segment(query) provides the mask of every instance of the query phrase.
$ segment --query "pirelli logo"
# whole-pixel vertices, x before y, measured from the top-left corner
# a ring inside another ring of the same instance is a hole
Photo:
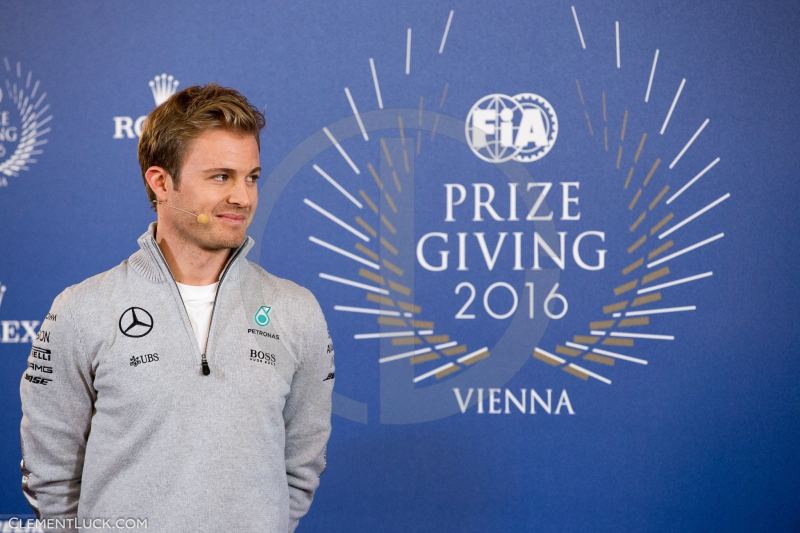
[[[51,361],[51,352],[49,349],[33,346],[32,349],[32,357],[38,359],[46,361]]]
[[[37,359],[43,361],[51,361],[51,350],[33,345],[31,355],[33,359]],[[47,385],[53,381],[53,379],[37,375],[33,375],[26,372],[24,375],[24,379],[34,384]],[[30,369],[36,372],[42,372],[48,374],[53,374],[53,370],[52,366],[43,365],[30,360],[28,365]]]

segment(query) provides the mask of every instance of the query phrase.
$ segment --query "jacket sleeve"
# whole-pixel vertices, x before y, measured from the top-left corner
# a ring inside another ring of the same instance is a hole
[[[292,381],[289,395],[283,412],[285,424],[285,459],[290,501],[289,518],[289,532],[295,531],[301,517],[307,513],[319,483],[319,478],[325,467],[326,460],[325,451],[331,428],[331,401],[334,378],[334,352],[323,314],[315,298],[311,295],[311,302],[304,314],[309,320],[305,326],[307,339],[305,353],[300,354],[300,362]]]
[[[22,412],[21,430],[22,472],[22,487],[24,495],[39,518],[55,518],[76,517],[80,493],[85,447],[89,433],[95,395],[93,386],[91,366],[69,306],[67,289],[56,298],[34,341],[20,385]]]

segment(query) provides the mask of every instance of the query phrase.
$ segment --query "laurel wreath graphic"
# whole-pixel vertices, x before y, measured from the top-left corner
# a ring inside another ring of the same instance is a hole
[[[607,109],[607,90],[600,92],[600,108],[602,119],[602,138],[593,127],[589,105],[580,81],[576,79],[577,96],[583,108],[588,134],[601,143],[603,150],[614,158],[614,168],[618,172],[622,190],[631,198],[625,208],[632,221],[628,228],[632,241],[625,251],[631,261],[621,270],[619,284],[611,289],[613,295],[610,302],[602,307],[601,315],[588,322],[587,330],[556,346],[553,353],[537,346],[532,353],[534,358],[585,381],[590,378],[608,384],[612,381],[596,369],[614,367],[617,363],[648,364],[646,359],[619,351],[637,348],[646,341],[675,341],[675,335],[650,332],[660,315],[696,311],[696,305],[666,304],[670,297],[669,288],[695,282],[713,276],[712,270],[674,279],[669,263],[675,259],[723,238],[725,233],[718,232],[702,240],[685,245],[673,234],[731,197],[726,193],[688,216],[680,214],[679,199],[700,179],[721,161],[718,156],[690,179],[683,182],[674,169],[711,121],[705,119],[664,170],[661,155],[645,156],[648,136],[656,135],[654,131],[643,131],[637,138],[628,134],[629,108],[624,109],[618,123],[614,124]],[[658,132],[661,137],[665,135],[686,83],[685,77],[680,82]],[[661,50],[655,49],[643,102],[649,104]],[[621,69],[620,21],[614,23],[616,69]],[[572,5],[571,10],[582,49],[587,49],[576,9]],[[584,363],[598,365],[591,370],[574,362],[579,359]],[[613,148],[618,131],[617,149]],[[629,163],[623,165],[626,155]],[[626,138],[635,142],[626,143]]]
[[[309,233],[308,241],[350,261],[351,268],[346,274],[319,270],[319,277],[358,292],[363,299],[360,305],[335,305],[334,310],[368,317],[375,328],[355,335],[356,340],[383,339],[390,343],[392,350],[379,356],[380,365],[404,361],[427,370],[414,373],[413,383],[436,381],[464,370],[492,356],[488,346],[469,346],[436,327],[435,321],[415,301],[413,287],[396,242],[398,218],[404,216],[401,200],[411,174],[411,154],[419,155],[423,146],[423,130],[434,140],[449,88],[445,82],[437,102],[427,104],[420,95],[417,110],[384,108],[375,58],[368,58],[378,110],[362,114],[348,86],[343,88],[345,97],[364,142],[380,148],[379,160],[357,164],[331,129],[321,129],[354,175],[374,181],[369,193],[362,180],[355,180],[355,191],[318,163],[312,165],[319,178],[338,191],[337,199],[347,207],[336,209],[307,197],[303,203],[336,227],[337,241],[344,231],[352,245],[344,247]],[[647,152],[648,135],[655,135],[655,129],[634,136],[628,129],[630,111],[626,107],[617,121],[607,110],[607,91],[601,91],[602,137],[592,124],[589,102],[580,81],[576,79],[576,94],[583,109],[589,136],[598,142],[612,160],[623,192],[631,198],[622,210],[632,221],[628,228],[632,243],[622,252],[631,258],[629,264],[621,270],[618,284],[609,289],[611,300],[587,325],[587,329],[550,349],[532,345],[531,357],[581,380],[613,383],[602,371],[619,364],[647,365],[642,355],[622,352],[638,349],[650,341],[673,341],[675,336],[653,329],[659,316],[696,311],[696,305],[666,303],[671,299],[669,288],[695,282],[714,275],[710,270],[675,279],[669,262],[725,237],[722,232],[693,243],[682,243],[680,230],[731,197],[728,192],[694,213],[685,215],[679,201],[688,190],[721,160],[718,156],[692,178],[683,182],[674,169],[710,122],[707,117],[667,166],[665,157]],[[368,126],[377,122],[376,115],[391,113],[400,142],[389,142]],[[664,136],[685,85],[682,79],[657,135]],[[643,103],[649,103],[660,52],[655,50]],[[615,21],[616,68],[621,69],[620,23]],[[438,51],[442,55],[455,13],[450,10]],[[575,6],[570,7],[582,50],[587,49]],[[410,75],[412,33],[407,29],[405,75]],[[351,211],[354,205],[358,214],[348,217],[341,213]]]
[[[46,127],[52,118],[48,113],[50,104],[45,104],[47,92],[39,92],[40,82],[32,79],[32,71],[28,71],[23,78],[21,63],[17,61],[13,70],[8,58],[4,58],[4,64],[7,75],[5,82],[5,94],[14,105],[18,113],[20,124],[19,140],[14,151],[4,160],[0,164],[0,173],[9,176],[18,176],[20,172],[29,169],[29,165],[36,162],[35,156],[43,152],[39,147],[47,143],[45,136],[51,131],[50,126]]]

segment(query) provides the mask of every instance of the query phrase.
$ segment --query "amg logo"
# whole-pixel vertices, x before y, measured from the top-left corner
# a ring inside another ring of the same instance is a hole
[[[250,352],[250,360],[253,361],[267,364],[272,366],[276,366],[276,356],[271,353],[267,353],[259,350],[251,349]]]
[[[44,378],[40,376],[33,376],[27,373],[24,376],[25,379],[34,384],[46,385],[54,380],[48,378]]]
[[[279,334],[275,333],[268,332],[252,328],[248,328],[248,333],[251,334],[258,335],[270,338],[274,340],[280,340]]]
[[[47,361],[51,361],[51,352],[49,349],[41,348],[33,345],[32,350],[32,357],[35,358]]]
[[[46,366],[40,365],[34,362],[30,362],[28,366],[33,370],[35,371],[39,371],[45,373],[53,373],[53,368],[50,366]]]
[[[38,339],[37,340],[45,343],[49,343],[50,341],[50,332],[46,330],[42,329],[38,332],[36,339]]]

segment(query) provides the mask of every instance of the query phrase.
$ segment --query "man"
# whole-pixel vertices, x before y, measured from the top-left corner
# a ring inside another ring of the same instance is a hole
[[[251,531],[292,532],[308,509],[325,465],[334,372],[332,349],[321,309],[309,290],[270,274],[244,257],[254,242],[246,233],[258,201],[259,134],[265,118],[236,91],[213,85],[183,89],[152,112],[146,121],[139,144],[139,157],[148,196],[158,217],[138,240],[140,249],[116,267],[66,289],[55,300],[31,352],[21,383],[23,416],[21,426],[23,491],[40,518],[76,517],[79,528],[130,527],[131,522],[114,523],[117,518],[147,519],[148,531],[191,532]]]

